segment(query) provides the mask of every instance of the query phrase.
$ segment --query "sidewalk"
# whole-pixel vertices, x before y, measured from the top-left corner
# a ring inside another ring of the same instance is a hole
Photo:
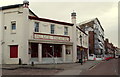
[[[29,74],[34,74],[30,72],[33,72],[34,70],[35,74],[39,75],[44,74],[41,72],[45,72],[43,73],[46,74],[48,73],[49,76],[49,74],[52,75],[50,74],[55,75],[79,75],[80,73],[81,72],[89,69],[97,64],[101,62],[102,61],[87,61],[85,64],[84,62],[82,66],[80,63],[71,63],[57,64],[53,65],[55,64],[38,64],[33,66],[29,65],[11,65],[5,64],[7,65],[2,65],[2,69],[3,69],[5,74],[10,74],[8,73],[16,72],[16,75],[18,71],[19,74],[27,74],[22,71],[27,71],[26,72]],[[30,70],[28,71],[25,70]],[[53,73],[50,73],[51,72]]]
[[[7,70],[12,69],[25,68],[29,68],[42,69],[59,69],[70,70],[72,68],[73,69],[80,69],[84,70],[84,69],[88,68],[88,67],[100,62],[102,61],[87,61],[85,64],[84,62],[82,66],[80,63],[69,63],[55,64],[35,64],[34,66],[30,65],[24,65],[10,64],[4,64],[2,65],[2,69],[9,69]],[[76,68],[76,66],[77,66],[77,67]],[[78,68],[78,67],[79,67],[80,68]]]

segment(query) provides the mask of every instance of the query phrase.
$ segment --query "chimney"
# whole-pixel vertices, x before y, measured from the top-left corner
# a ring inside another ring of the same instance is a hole
[[[29,6],[29,1],[25,0],[23,2],[23,6],[24,8],[28,8]]]
[[[76,12],[73,11],[73,13],[71,13],[71,22],[74,24],[76,24]]]

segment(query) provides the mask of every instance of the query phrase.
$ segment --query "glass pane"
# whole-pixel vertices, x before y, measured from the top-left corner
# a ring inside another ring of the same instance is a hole
[[[39,32],[39,23],[37,22],[35,22],[35,30],[33,31],[38,32]]]
[[[51,34],[54,34],[54,26],[55,25],[51,24]]]

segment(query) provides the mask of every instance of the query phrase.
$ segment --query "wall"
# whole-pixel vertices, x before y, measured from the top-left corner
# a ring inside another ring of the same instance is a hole
[[[52,34],[50,32],[50,25],[53,24],[55,25],[55,34],[52,35],[59,35],[70,36],[70,42],[72,42],[73,41],[72,36],[72,26],[64,25],[52,23],[40,21],[34,20],[29,20],[30,24],[29,34],[30,33],[29,35],[29,39],[33,39],[34,26],[34,22],[39,22],[39,32],[36,33]],[[65,26],[68,27],[68,35],[64,35],[64,28]]]
[[[90,54],[94,54],[94,32],[93,31],[89,31],[89,52]]]
[[[103,49],[102,50],[103,54],[105,54],[104,41],[104,32],[102,28],[96,19],[95,21],[94,19],[95,24],[94,25],[95,39],[95,50],[96,53],[101,53],[100,49]],[[98,49],[100,50],[96,50],[96,49]]]
[[[3,47],[2,49],[3,39],[3,13],[1,9],[0,12],[0,65],[2,62],[2,55]]]
[[[23,63],[27,63],[28,58],[26,57],[28,57],[27,54],[28,50],[27,52],[27,46],[26,48],[27,44],[27,39],[28,39],[26,35],[28,35],[29,27],[29,25],[27,25],[28,23],[26,24],[27,21],[26,20],[28,17],[25,11],[26,11],[28,10],[23,10],[23,8],[21,7],[19,8],[17,8],[5,10],[3,11],[4,13],[4,26],[8,27],[6,28],[8,29],[4,30],[4,42],[5,42],[3,46],[4,51],[3,56],[4,62],[2,63],[10,64],[14,64],[12,63],[17,64],[18,64],[19,60],[19,58],[21,58]],[[10,45],[18,45],[18,58],[10,58]],[[16,26],[17,24],[16,29],[16,33],[11,33],[11,21],[16,21]],[[22,13],[19,13],[20,12]]]

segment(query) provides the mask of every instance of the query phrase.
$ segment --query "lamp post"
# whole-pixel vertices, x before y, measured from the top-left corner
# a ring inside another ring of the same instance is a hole
[[[80,42],[81,46],[80,50],[81,54],[81,66],[83,62],[82,59],[82,35],[80,33],[79,39],[80,37]]]

